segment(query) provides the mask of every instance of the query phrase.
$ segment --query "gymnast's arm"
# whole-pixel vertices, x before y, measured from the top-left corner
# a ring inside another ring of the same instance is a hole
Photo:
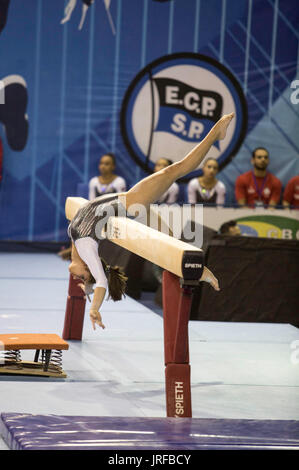
[[[91,294],[95,294],[94,295],[92,303],[90,310],[90,318],[92,322],[93,327],[95,330],[95,325],[97,324],[103,328],[104,329],[105,327],[102,321],[99,311],[104,299],[106,291],[106,289],[102,287],[96,287],[95,289],[91,288],[91,284],[87,283],[81,283],[79,285],[90,301],[90,299],[89,295]]]
[[[90,317],[94,331],[96,328],[96,324],[103,328],[104,330],[105,326],[102,322],[102,319],[99,310],[102,304],[105,297],[106,289],[102,287],[96,287],[94,291],[94,294],[92,304],[90,310]]]
[[[103,302],[108,285],[107,279],[103,268],[101,260],[98,254],[98,245],[96,241],[89,237],[85,237],[76,241],[76,248],[80,257],[86,264],[89,270],[96,282],[94,289],[92,304],[90,310],[90,317],[94,330],[96,323],[104,329],[105,327],[102,322],[101,316],[99,310]]]

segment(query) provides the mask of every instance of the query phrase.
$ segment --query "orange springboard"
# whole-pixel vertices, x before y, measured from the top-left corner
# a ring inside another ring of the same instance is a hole
[[[0,334],[0,350],[2,350],[36,349],[53,350],[51,349],[62,350],[67,350],[69,347],[68,343],[61,338],[55,334]]]

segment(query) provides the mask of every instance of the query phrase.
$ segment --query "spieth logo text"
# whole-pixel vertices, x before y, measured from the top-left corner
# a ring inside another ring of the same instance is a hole
[[[194,268],[194,269],[198,268],[202,268],[202,264],[194,263],[185,263],[185,268]]]
[[[184,414],[184,397],[183,382],[180,382],[176,381],[175,384],[175,413],[178,417],[179,416]]]

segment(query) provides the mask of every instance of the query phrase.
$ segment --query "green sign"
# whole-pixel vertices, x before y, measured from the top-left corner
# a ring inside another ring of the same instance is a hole
[[[287,217],[271,215],[255,215],[253,216],[248,216],[235,219],[240,227],[243,236],[244,235],[262,237],[271,238],[294,239],[299,240],[299,220]]]

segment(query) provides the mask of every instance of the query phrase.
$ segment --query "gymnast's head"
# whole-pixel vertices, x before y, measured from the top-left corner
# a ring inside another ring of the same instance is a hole
[[[81,259],[79,263],[77,259],[75,260],[71,260],[71,262],[68,269],[74,279],[79,280],[80,280],[85,283],[89,283],[92,277],[88,267]]]
[[[101,260],[108,284],[108,297],[115,301],[120,301],[124,295],[125,297],[126,284],[127,278],[125,274],[119,266],[109,266],[105,260],[102,257]],[[92,287],[96,282],[90,271],[88,267],[82,260],[78,261],[78,258],[76,261],[72,261],[69,266],[69,271],[72,275],[74,279],[78,279],[84,282],[85,289],[85,293],[91,293]]]

